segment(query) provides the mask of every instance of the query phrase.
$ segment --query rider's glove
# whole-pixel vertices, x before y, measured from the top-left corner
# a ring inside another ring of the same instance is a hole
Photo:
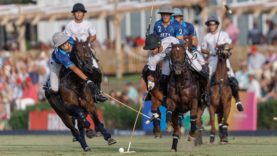
[[[149,90],[151,90],[155,87],[155,83],[152,81],[148,81],[147,86]]]

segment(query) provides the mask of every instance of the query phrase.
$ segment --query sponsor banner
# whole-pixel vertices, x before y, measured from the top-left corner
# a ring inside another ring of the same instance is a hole
[[[229,125],[229,130],[238,131],[256,131],[257,127],[257,103],[256,98],[254,93],[252,93],[240,92],[241,101],[243,104],[244,108],[244,112],[238,112],[235,105],[235,101],[236,100],[232,99],[232,103],[231,110],[228,121]],[[210,130],[209,113],[207,109],[206,109],[202,116],[202,122],[205,130]],[[162,115],[161,126],[161,130],[164,131],[166,130],[166,125],[165,120],[166,114],[166,110],[165,108],[161,106],[160,108]],[[183,124],[185,129],[188,130],[190,129],[190,114],[189,112],[184,115],[184,117]],[[144,105],[144,109],[143,111],[146,115],[151,116],[151,101],[146,101]],[[148,125],[145,124],[145,123],[147,119],[143,116],[143,129],[146,131],[152,131],[153,129],[153,122]],[[216,128],[218,128],[217,117],[217,115],[215,119],[216,123]]]
[[[68,130],[68,129],[58,115],[52,110],[35,110],[29,113],[29,130],[50,130],[55,131],[59,130],[63,131],[64,130]],[[90,116],[88,116],[87,119],[91,124],[90,128],[93,128],[94,130],[94,124]],[[100,111],[98,111],[98,116],[101,122],[103,122],[103,113]]]

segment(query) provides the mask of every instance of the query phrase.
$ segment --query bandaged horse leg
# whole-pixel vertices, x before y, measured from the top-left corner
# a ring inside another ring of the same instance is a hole
[[[172,122],[174,130],[173,134],[173,138],[171,150],[177,152],[177,149],[178,141],[181,135],[181,132],[179,124],[179,118],[178,120],[179,113],[177,112],[173,112],[172,117]]]
[[[68,127],[71,131],[72,134],[80,144],[84,151],[88,151],[91,149],[88,146],[84,137],[81,136],[84,134],[80,134],[84,132],[79,132],[75,127],[73,124],[72,119],[72,117],[68,115],[64,114],[56,109],[55,109],[57,114],[58,114],[58,115],[62,120],[66,127]],[[53,104],[51,101],[51,105],[53,106]],[[55,108],[55,106],[53,107]]]
[[[83,124],[85,128],[89,128],[90,127],[90,123],[87,121],[86,116],[86,115],[83,109],[77,106],[72,106],[71,109],[74,116],[78,118],[78,120],[80,120]]]
[[[176,105],[172,99],[171,98],[167,98],[167,103],[166,101],[167,105],[166,119],[167,127],[167,131],[171,131],[172,129],[172,114],[174,111],[176,107]]]
[[[160,126],[161,114],[159,109],[159,105],[155,105],[160,101],[156,101],[152,99],[152,103],[153,101],[151,108],[151,110],[153,118],[153,131],[155,138],[161,137]]]
[[[108,132],[105,128],[103,123],[100,121],[96,112],[92,112],[94,113],[90,114],[93,121],[95,125],[95,129],[98,129],[100,131],[104,138],[108,143],[108,145],[111,145],[117,143],[115,142],[117,141],[112,138],[110,133],[108,133]]]
[[[239,84],[237,80],[234,76],[234,73],[232,67],[231,69],[231,65],[229,59],[226,61],[229,72],[228,70],[228,81],[230,85],[232,92],[232,94],[236,101],[236,106],[238,111],[243,111],[244,109],[242,104],[240,100],[239,93]]]

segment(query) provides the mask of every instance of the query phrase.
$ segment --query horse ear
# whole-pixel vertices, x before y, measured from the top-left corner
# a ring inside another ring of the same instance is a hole
[[[80,42],[78,38],[76,36],[75,40],[76,38],[76,43],[79,43]]]
[[[90,36],[88,36],[86,40],[87,45],[88,44],[90,40]]]

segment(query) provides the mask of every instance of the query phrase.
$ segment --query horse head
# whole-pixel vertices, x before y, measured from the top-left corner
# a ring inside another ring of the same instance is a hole
[[[232,54],[230,48],[229,49],[229,44],[224,44],[219,46],[218,47],[216,53],[219,57],[220,59],[224,59],[224,60],[229,58],[231,55]]]
[[[80,68],[86,72],[91,73],[92,73],[94,69],[93,68],[93,53],[89,45],[89,38],[86,38],[88,39],[84,42],[77,39],[79,38],[76,38],[76,48],[75,53],[77,61],[77,63],[79,67]]]
[[[180,44],[172,44],[172,50],[170,56],[172,64],[172,66],[173,70],[176,75],[180,75],[182,72],[184,68],[185,64],[186,55],[185,54],[185,46]]]

